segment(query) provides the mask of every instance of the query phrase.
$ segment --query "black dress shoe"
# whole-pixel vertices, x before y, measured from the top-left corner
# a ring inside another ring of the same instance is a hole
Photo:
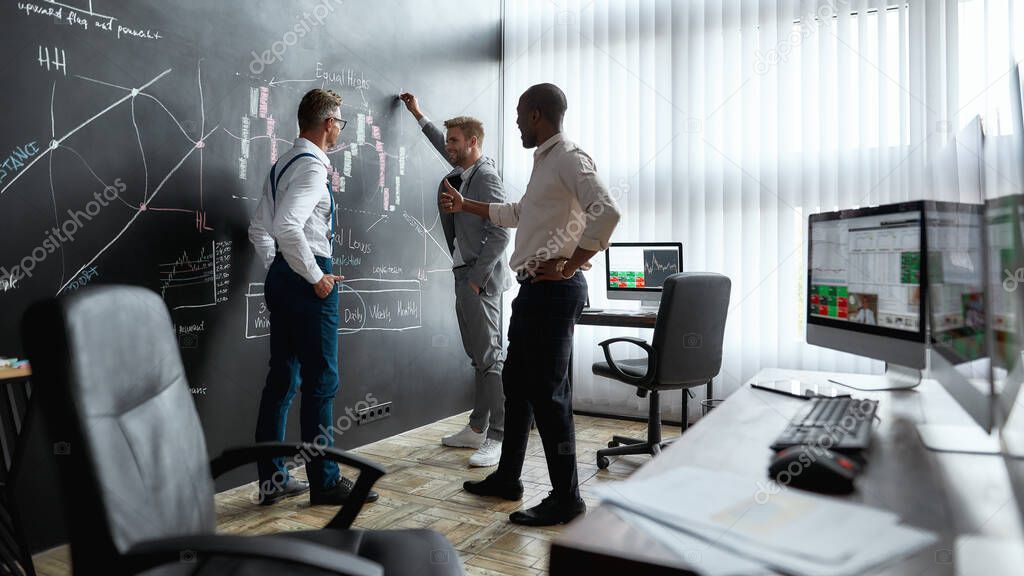
[[[511,481],[496,477],[495,474],[491,474],[483,480],[479,481],[466,481],[463,486],[465,491],[480,496],[492,496],[514,501],[522,499],[523,493],[523,485],[519,480]]]
[[[568,523],[586,511],[586,505],[582,499],[566,503],[549,494],[549,496],[532,508],[515,512],[510,515],[510,522],[517,524],[529,526],[550,526]]]
[[[354,486],[353,482],[347,478],[342,477],[336,486],[325,490],[319,490],[311,491],[310,496],[310,501],[311,505],[343,505],[348,503]],[[368,494],[364,502],[369,503],[374,502],[379,499],[379,494],[371,490]]]
[[[284,498],[303,493],[309,490],[309,484],[294,478],[288,478],[283,487],[278,488],[274,488],[268,491],[261,490],[260,495],[259,504],[264,506],[271,505]]]

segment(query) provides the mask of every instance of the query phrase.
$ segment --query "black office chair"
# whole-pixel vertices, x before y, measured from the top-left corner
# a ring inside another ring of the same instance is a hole
[[[54,450],[61,472],[61,491],[66,502],[73,566],[78,574],[241,574],[458,575],[463,573],[458,554],[441,534],[428,530],[365,531],[349,529],[373,483],[386,472],[381,466],[337,449],[324,449],[324,457],[361,470],[353,491],[353,504],[345,505],[323,530],[252,537],[215,534],[214,476],[259,459],[318,453],[312,445],[271,443],[229,450],[209,463],[204,435],[187,383],[166,305],[157,294],[139,287],[99,286],[33,305],[24,316],[22,330],[25,347],[33,368],[34,389],[55,442]]]
[[[635,454],[657,455],[667,442],[662,442],[659,391],[683,389],[682,430],[686,431],[689,388],[707,385],[707,399],[712,399],[712,381],[721,369],[723,335],[730,300],[731,282],[728,277],[712,273],[679,273],[671,276],[664,282],[661,302],[651,345],[641,338],[617,337],[600,342],[606,361],[593,364],[592,371],[596,375],[614,379],[637,387],[638,397],[649,396],[648,436],[646,441],[614,435],[607,448],[597,451],[597,466],[602,469],[609,466],[609,456]],[[613,360],[609,345],[624,341],[646,350],[647,359]]]

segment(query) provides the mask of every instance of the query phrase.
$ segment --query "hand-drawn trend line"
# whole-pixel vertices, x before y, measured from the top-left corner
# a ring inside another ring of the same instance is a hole
[[[280,80],[276,80],[276,78],[272,78],[268,86],[273,87],[277,85],[288,83],[305,82],[314,82],[318,79],[296,79]]]
[[[78,277],[79,273],[94,262],[128,230],[135,221],[144,211],[138,210],[115,237],[109,242],[91,259],[70,277],[73,279]],[[170,178],[184,163],[188,158],[197,148],[191,147],[176,165],[171,169],[160,183],[154,190],[150,200],[155,198],[164,185]],[[68,280],[58,291],[58,295],[72,280]]]
[[[58,147],[70,151],[78,158],[92,175],[105,189],[110,187],[105,181],[101,179],[92,167],[91,167],[82,154],[75,149],[65,144]],[[138,210],[138,208],[130,204],[121,197],[119,192],[117,195],[118,200],[128,208],[132,210]]]
[[[54,213],[54,217],[55,227],[61,227],[57,211],[56,196],[53,178],[53,155],[50,155],[48,159],[49,185],[50,192]],[[63,283],[65,280],[66,267],[65,260],[65,252],[63,243],[59,243],[59,247],[61,259],[61,276],[58,283]]]
[[[226,133],[231,137],[239,141],[246,140],[243,138],[233,133],[225,128],[221,128],[222,131]],[[266,138],[270,138],[270,135],[256,135],[248,138],[249,142],[250,141]],[[279,142],[283,142],[290,145],[294,143],[293,141],[287,139],[274,137],[276,138],[273,139]]]
[[[144,170],[144,188],[143,203],[147,202],[149,186],[148,164],[145,153],[145,150],[142,142],[141,135],[138,125],[135,112],[135,98],[132,98],[131,105],[131,117],[137,140]]]
[[[200,103],[201,122],[200,127],[200,135],[205,134],[205,104],[202,84],[201,63],[202,59],[200,58],[197,63],[197,81],[199,93]],[[203,188],[203,177],[204,155],[205,142],[201,146],[197,144],[199,151],[199,178],[200,210],[203,210],[204,205]]]
[[[131,88],[129,88],[115,84],[109,83],[107,82],[76,74],[73,75],[73,76],[80,79],[110,87],[118,88],[125,91],[131,91]]]
[[[407,223],[411,226],[421,235],[426,239],[431,240],[446,257],[448,260],[453,262],[451,254],[448,252],[447,248],[442,246],[434,237],[434,236],[426,231],[426,227],[416,218],[407,212],[403,211],[403,216],[405,216]]]
[[[89,124],[121,104],[133,98],[134,90],[131,93],[113,103],[73,129],[58,139],[53,140],[45,150],[34,158],[20,171],[2,188],[0,188],[0,195],[4,194],[10,187],[36,163],[54,150],[67,139]],[[171,72],[170,67],[137,89],[140,92]]]
[[[54,81],[52,85],[51,92],[50,112],[51,126],[51,139],[55,139],[55,131],[54,108],[54,101],[55,95],[56,81]]]
[[[144,93],[140,91],[140,95],[147,97],[155,101],[161,106],[177,125],[184,136],[191,142],[195,144],[196,142],[187,132],[182,125],[177,119],[163,103],[157,98],[147,93]]]
[[[177,126],[182,134],[187,139],[194,145],[196,142],[177,119],[174,115],[161,100],[150,94],[140,90],[138,95],[149,98],[156,102],[168,115]],[[84,80],[102,85],[119,89],[131,93],[133,89],[115,84],[76,74],[75,77]]]

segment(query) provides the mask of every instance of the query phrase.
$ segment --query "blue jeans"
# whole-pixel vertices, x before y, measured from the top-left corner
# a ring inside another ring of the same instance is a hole
[[[300,428],[302,442],[315,443],[318,447],[333,446],[333,404],[339,385],[337,363],[339,316],[338,286],[324,299],[318,298],[312,285],[291,269],[280,253],[269,268],[264,288],[264,293],[270,316],[271,325],[269,370],[261,399],[255,437],[256,442],[284,442],[286,422],[292,399],[301,386]],[[339,468],[336,462],[315,457],[305,467],[312,491],[324,491],[339,482]],[[289,479],[284,458],[258,462],[260,487],[280,486]],[[331,259],[317,256],[316,261],[324,273],[331,273]]]

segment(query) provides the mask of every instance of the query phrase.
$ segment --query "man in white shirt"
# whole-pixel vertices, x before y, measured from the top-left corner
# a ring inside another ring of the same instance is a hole
[[[287,412],[301,382],[300,439],[320,448],[333,445],[333,406],[338,387],[337,361],[339,314],[337,282],[344,278],[332,274],[335,204],[328,178],[329,159],[325,151],[336,144],[345,123],[340,116],[341,96],[330,90],[314,89],[304,96],[298,108],[299,135],[291,149],[281,156],[270,172],[249,229],[249,237],[268,273],[263,289],[271,323],[269,371],[261,398],[255,438],[257,442],[284,442]],[[347,501],[354,483],[341,477],[337,462],[315,457],[305,465],[309,484],[290,477],[282,459],[258,462],[260,502],[267,505],[287,496],[310,490],[311,504],[343,505]],[[377,495],[371,492],[368,501],[377,500]]]
[[[513,283],[505,253],[511,237],[509,230],[471,215],[442,213],[440,220],[453,261],[456,314],[464,347],[477,375],[473,409],[467,427],[442,439],[443,446],[476,448],[468,460],[471,466],[487,467],[497,465],[500,457],[504,426],[504,400],[501,375],[504,359],[501,330],[502,295]],[[454,168],[444,179],[454,183],[465,197],[488,203],[503,203],[508,199],[493,159],[482,156],[483,124],[475,118],[462,116],[445,121],[446,134],[424,115],[414,94],[404,93],[399,96],[419,123],[425,136]],[[440,184],[438,198],[445,190],[445,185]]]
[[[562,91],[552,84],[538,84],[528,89],[520,98],[517,108],[517,121],[524,148],[535,148],[533,171],[526,191],[520,202],[488,204],[465,198],[450,185],[442,198],[442,209],[453,212],[465,211],[505,227],[518,227],[511,264],[520,282],[519,294],[512,304],[508,350],[503,372],[506,407],[505,434],[498,469],[482,481],[463,484],[468,493],[520,500],[524,491],[520,480],[531,423],[534,418],[542,440],[552,488],[551,494],[535,507],[511,514],[512,523],[537,526],[564,524],[586,511],[578,486],[571,389],[567,380],[574,328],[587,299],[587,283],[579,270],[589,268],[589,258],[606,248],[620,217],[618,207],[598,177],[592,158],[560,134],[567,101]]]

